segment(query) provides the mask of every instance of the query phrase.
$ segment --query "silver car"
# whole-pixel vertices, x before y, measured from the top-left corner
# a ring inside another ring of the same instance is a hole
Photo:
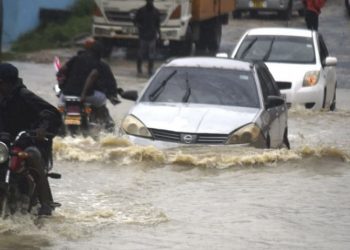
[[[273,78],[264,63],[251,63],[229,59],[217,58],[180,58],[172,61],[161,67],[147,85],[136,104],[122,122],[122,130],[133,143],[144,145],[152,145],[162,148],[167,148],[187,144],[232,145],[230,144],[245,145],[266,148],[289,147],[287,117],[287,106]]]
[[[235,18],[240,18],[243,11],[249,11],[251,15],[255,15],[259,11],[277,11],[280,17],[286,19],[290,19],[293,11],[297,11],[301,17],[304,13],[304,6],[302,0],[236,0],[236,8],[233,14]]]

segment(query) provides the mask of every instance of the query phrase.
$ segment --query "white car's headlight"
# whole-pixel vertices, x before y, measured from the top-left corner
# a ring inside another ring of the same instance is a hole
[[[227,144],[248,144],[255,143],[260,138],[261,134],[261,130],[257,125],[253,124],[249,124],[239,129],[232,134],[230,136],[227,142]]]
[[[146,137],[151,138],[152,136],[147,127],[140,121],[135,117],[131,115],[129,115],[123,120],[122,125],[122,129],[128,134],[136,136]]]
[[[7,161],[9,156],[9,152],[8,148],[6,144],[2,142],[0,142],[0,164],[1,164]]]
[[[304,77],[303,83],[303,87],[308,87],[315,86],[318,82],[320,74],[320,71],[310,71],[306,73]]]

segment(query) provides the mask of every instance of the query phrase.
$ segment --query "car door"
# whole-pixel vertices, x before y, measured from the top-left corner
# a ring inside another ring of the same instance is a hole
[[[283,141],[283,137],[287,122],[286,107],[284,104],[279,106],[269,108],[265,108],[267,113],[270,118],[270,133],[269,131],[271,147],[276,147],[281,145]],[[266,105],[267,101],[267,96],[281,96],[279,89],[272,76],[265,64],[261,63],[259,67],[258,73]]]
[[[326,106],[327,107],[333,99],[334,94],[335,90],[336,80],[336,68],[333,66],[326,66],[324,62],[325,62],[325,60],[329,55],[329,53],[323,38],[322,35],[318,34],[318,44],[320,60],[322,65],[321,72],[320,71],[321,77],[325,78],[326,85],[325,83],[326,94],[326,98],[325,102]]]

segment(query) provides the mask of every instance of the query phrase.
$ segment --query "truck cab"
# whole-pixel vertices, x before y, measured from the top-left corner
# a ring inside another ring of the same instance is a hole
[[[161,14],[161,38],[169,42],[170,46],[176,50],[185,51],[187,54],[191,49],[193,43],[197,43],[199,47],[206,43],[206,47],[213,50],[218,49],[221,37],[221,25],[228,22],[228,14],[231,13],[234,7],[234,0],[154,0],[154,4]],[[145,0],[135,0],[131,1],[121,0],[95,0],[95,9],[93,19],[92,33],[95,39],[101,40],[107,48],[111,47],[115,44],[122,45],[131,45],[138,37],[138,32],[133,22],[136,11],[145,4]]]

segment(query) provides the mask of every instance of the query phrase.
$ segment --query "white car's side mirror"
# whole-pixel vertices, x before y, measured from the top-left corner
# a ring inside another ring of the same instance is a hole
[[[217,52],[216,57],[221,58],[229,58],[229,57],[228,53],[218,53]]]
[[[335,57],[326,57],[324,61],[324,65],[327,66],[336,66],[337,64],[337,58]]]

